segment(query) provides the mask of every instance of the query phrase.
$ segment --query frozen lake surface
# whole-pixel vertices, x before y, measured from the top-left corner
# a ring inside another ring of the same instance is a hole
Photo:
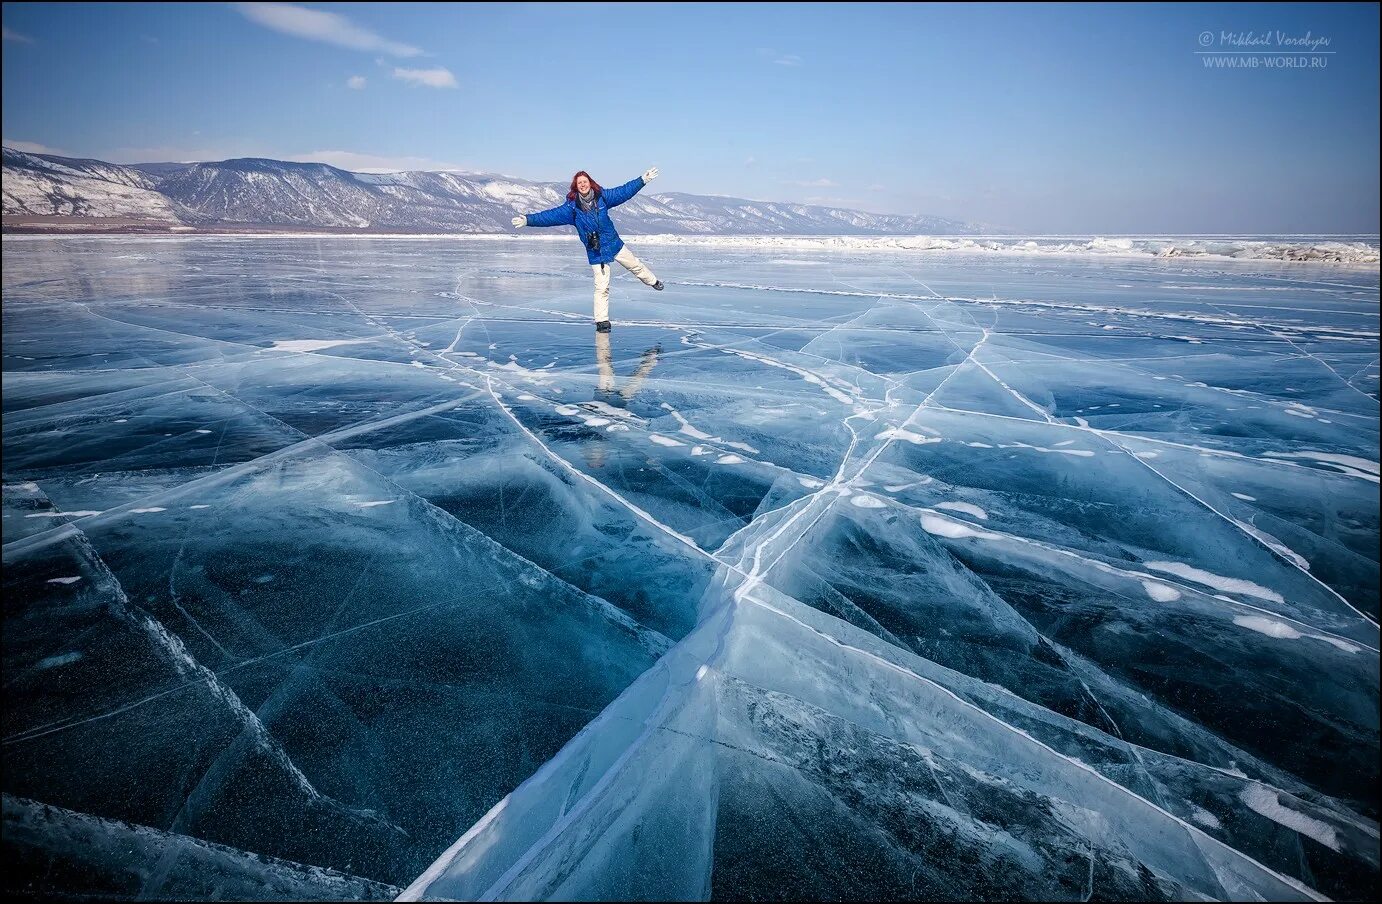
[[[589,270],[576,243],[404,239],[62,237],[3,241],[4,841],[7,889],[174,897],[729,898],[1361,898],[1378,890],[1378,270],[1327,265],[631,245],[669,286],[658,294],[617,273],[610,336],[592,332]]]

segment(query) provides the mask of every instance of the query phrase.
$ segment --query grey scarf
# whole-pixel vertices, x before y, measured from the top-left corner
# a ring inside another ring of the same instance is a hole
[[[578,193],[578,201],[581,209],[588,212],[594,209],[596,196],[592,188],[590,191],[583,193]]]

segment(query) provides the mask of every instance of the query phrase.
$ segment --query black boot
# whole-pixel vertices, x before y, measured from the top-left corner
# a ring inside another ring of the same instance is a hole
[[[662,281],[658,279],[652,287],[654,289],[660,291],[664,290],[664,285]]]
[[[608,320],[604,320],[596,322],[595,327],[597,332],[601,332],[603,333],[611,331],[611,322]]]

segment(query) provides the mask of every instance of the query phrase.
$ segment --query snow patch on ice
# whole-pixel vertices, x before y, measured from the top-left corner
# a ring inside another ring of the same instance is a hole
[[[930,534],[955,539],[970,537],[988,539],[996,537],[994,534],[976,529],[965,523],[956,521],[945,517],[930,513],[923,513],[920,518],[922,528]]]
[[[1148,596],[1159,602],[1170,602],[1181,598],[1182,594],[1174,588],[1158,582],[1145,580],[1140,582]]]
[[[971,503],[951,501],[946,501],[933,504],[935,508],[949,510],[969,514],[977,518],[984,520],[988,519],[987,512],[982,508]]]
[[[45,670],[60,667],[81,660],[84,656],[83,652],[77,651],[67,653],[53,656],[42,659],[34,666],[35,670]]]
[[[1336,830],[1328,824],[1282,805],[1278,794],[1259,784],[1254,784],[1239,792],[1239,799],[1254,811],[1277,823],[1293,830],[1335,851],[1340,851]]]
[[[928,436],[901,428],[888,428],[876,435],[875,439],[897,439],[920,445],[943,442],[940,436]]]
[[[1301,632],[1284,623],[1266,617],[1241,615],[1234,617],[1233,622],[1238,625],[1272,637],[1283,639],[1298,639],[1304,636]]]
[[[1208,828],[1215,829],[1221,829],[1221,822],[1210,812],[1202,808],[1192,804],[1192,810],[1191,819],[1195,822]]]
[[[1236,593],[1284,605],[1284,599],[1279,593],[1247,580],[1222,576],[1179,562],[1157,562],[1143,562],[1146,568],[1179,576],[1203,585],[1229,593]]]
[[[1257,528],[1253,525],[1237,519],[1232,519],[1234,523],[1247,534],[1257,539],[1266,546],[1304,571],[1309,571],[1311,567],[1309,561],[1288,547],[1284,543],[1274,536]]]
[[[1347,475],[1379,483],[1379,463],[1351,455],[1307,450],[1287,453],[1275,452],[1263,452],[1263,457],[1283,459],[1309,460],[1330,466]]]
[[[272,347],[265,350],[276,350],[294,352],[312,352],[343,345],[360,344],[370,341],[365,339],[300,339],[298,340],[274,340]]]

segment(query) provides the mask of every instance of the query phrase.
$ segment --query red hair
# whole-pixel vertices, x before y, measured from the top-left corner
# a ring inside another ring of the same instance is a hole
[[[570,188],[567,196],[567,200],[574,201],[578,195],[576,184],[579,177],[584,176],[590,181],[592,191],[598,196],[602,192],[602,188],[586,171],[578,171],[572,178]]]

